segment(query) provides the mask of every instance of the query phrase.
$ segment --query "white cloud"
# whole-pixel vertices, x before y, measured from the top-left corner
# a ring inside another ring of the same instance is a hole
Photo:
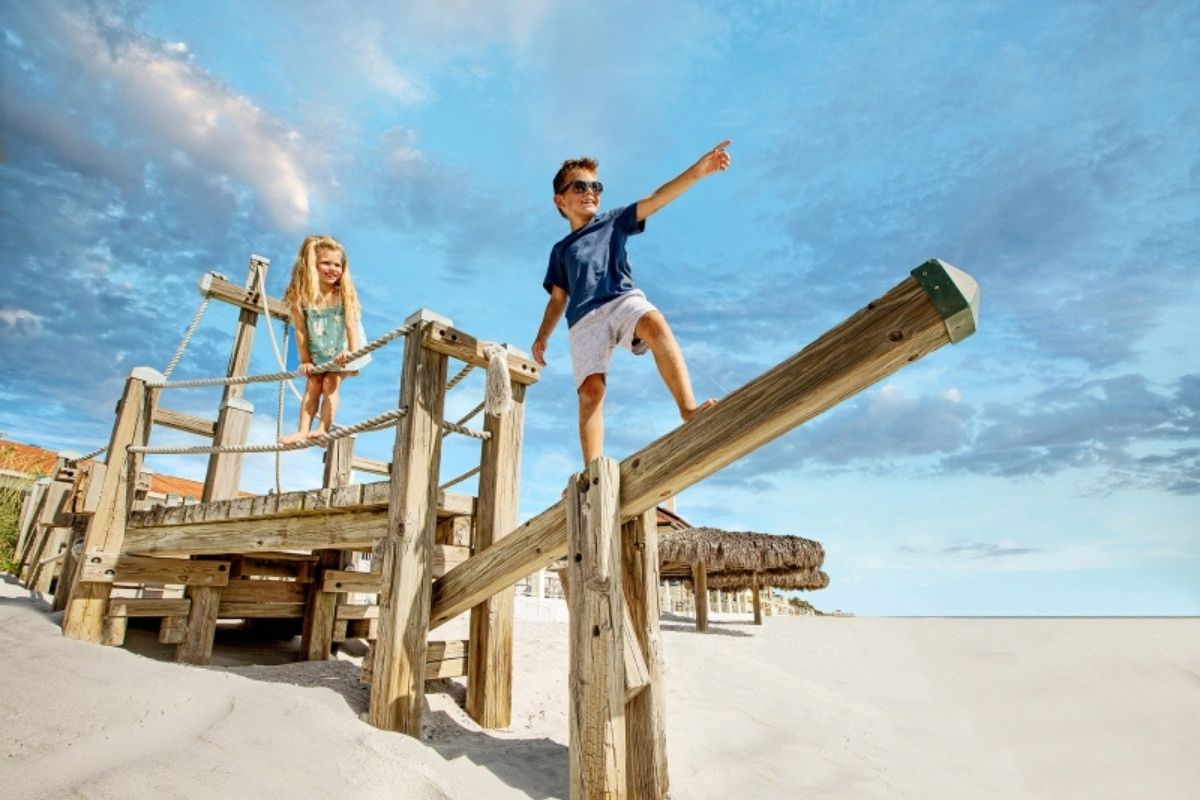
[[[0,308],[0,336],[17,338],[32,337],[39,335],[43,329],[44,318],[34,313],[24,309],[8,309]]]
[[[210,177],[228,176],[252,188],[274,223],[291,230],[305,225],[309,211],[309,178],[305,161],[318,155],[305,152],[304,140],[282,122],[195,64],[183,43],[168,44],[129,36],[114,42],[107,40],[92,18],[80,13],[63,15],[60,20],[64,43],[93,79],[111,85],[118,111],[111,120],[117,136],[143,140],[147,149],[166,159],[178,152],[186,153],[197,169]]]

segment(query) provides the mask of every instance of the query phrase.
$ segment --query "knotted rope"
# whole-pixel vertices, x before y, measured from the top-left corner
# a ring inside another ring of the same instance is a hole
[[[147,387],[160,389],[189,388],[222,385],[238,385],[279,381],[304,376],[304,372],[298,369],[291,372],[274,373],[254,376],[243,376],[188,380],[172,382],[161,381],[147,382]],[[410,326],[402,325],[348,355],[346,361],[352,361],[377,349],[410,332]],[[340,365],[335,361],[328,361],[314,367],[312,372],[325,372],[340,369]]]

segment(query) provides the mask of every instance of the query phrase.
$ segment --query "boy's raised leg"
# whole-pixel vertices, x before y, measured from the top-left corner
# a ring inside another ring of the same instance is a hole
[[[649,311],[640,318],[635,329],[635,336],[645,341],[652,353],[659,372],[678,406],[681,418],[686,421],[696,414],[716,404],[716,400],[710,398],[698,404],[695,399],[686,364],[681,350],[664,316],[659,311]]]

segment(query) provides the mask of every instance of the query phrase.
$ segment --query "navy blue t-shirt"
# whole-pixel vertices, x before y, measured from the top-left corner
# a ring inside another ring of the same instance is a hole
[[[567,235],[552,248],[543,286],[549,293],[554,285],[563,288],[569,295],[566,316],[569,328],[590,311],[617,297],[636,290],[624,244],[628,237],[644,231],[645,222],[637,220],[637,203],[596,215],[590,222]]]

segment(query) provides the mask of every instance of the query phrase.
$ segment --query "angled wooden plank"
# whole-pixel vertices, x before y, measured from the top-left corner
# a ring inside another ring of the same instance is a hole
[[[790,358],[749,382],[718,403],[621,462],[621,515],[626,520],[656,505],[851,396],[951,341],[945,319],[916,278],[911,276]],[[555,561],[566,553],[565,514],[561,500],[435,583],[431,627],[439,626],[502,588]],[[975,298],[967,307],[977,313],[978,291],[970,277],[956,270],[946,276],[962,295]]]

